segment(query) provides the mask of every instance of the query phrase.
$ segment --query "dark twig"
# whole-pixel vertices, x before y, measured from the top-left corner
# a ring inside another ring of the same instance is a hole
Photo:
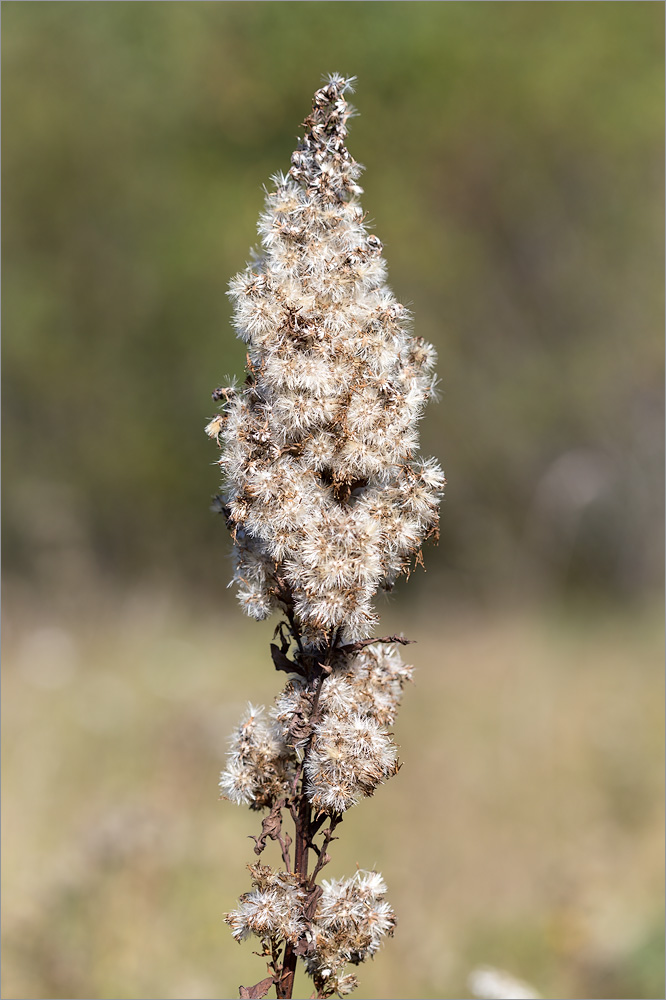
[[[416,640],[412,640],[398,635],[392,635],[390,636],[364,639],[350,644],[344,645],[339,647],[338,652],[345,655],[351,655],[370,645],[378,643],[398,643],[404,645],[416,643]]]
[[[329,826],[324,835],[324,840],[321,847],[318,851],[318,860],[309,879],[309,886],[314,887],[317,875],[322,868],[331,860],[327,852],[327,848],[330,842],[339,838],[333,836],[333,832],[342,821],[342,816],[337,817],[331,817]]]

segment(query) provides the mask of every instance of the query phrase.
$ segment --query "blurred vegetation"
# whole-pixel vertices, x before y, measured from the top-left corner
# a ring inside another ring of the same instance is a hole
[[[250,946],[236,948],[220,918],[243,890],[256,816],[215,801],[215,784],[229,733],[246,699],[269,702],[279,687],[265,655],[272,626],[249,622],[227,603],[228,541],[207,500],[218,488],[215,450],[202,434],[215,384],[244,366],[244,350],[231,331],[226,282],[246,263],[269,176],[286,167],[314,88],[330,70],[359,76],[350,151],[367,168],[363,204],[384,243],[394,291],[415,313],[415,331],[438,345],[443,399],[425,414],[422,449],[441,458],[449,480],[440,547],[426,552],[426,567],[382,611],[382,629],[413,635],[417,676],[395,729],[407,767],[395,782],[346,818],[330,874],[378,864],[401,920],[395,940],[362,972],[359,996],[462,996],[472,966],[490,962],[532,982],[546,997],[663,997],[663,618],[656,604],[663,583],[663,5],[654,3],[390,2],[4,2],[3,7],[4,520],[3,997],[228,997],[263,974]]]
[[[398,778],[346,815],[326,873],[337,878],[374,865],[384,874],[399,921],[396,936],[361,970],[357,999],[469,997],[465,980],[474,966],[490,962],[530,980],[543,996],[555,998],[659,998],[664,996],[663,875],[663,674],[658,653],[664,637],[661,609],[576,619],[569,613],[459,614],[444,620],[436,605],[424,605],[414,617],[387,615],[387,632],[399,625],[419,641],[408,649],[418,669],[394,728],[404,766]],[[4,998],[152,998],[232,1000],[240,983],[254,983],[265,974],[250,942],[238,947],[221,918],[250,885],[245,865],[253,860],[251,836],[259,831],[259,816],[216,799],[215,785],[230,733],[248,701],[269,702],[280,684],[265,663],[271,625],[186,612],[181,599],[151,589],[90,612],[52,621],[8,601],[3,668],[3,988]],[[271,844],[265,858],[279,865]]]
[[[439,454],[449,479],[441,546],[426,558],[439,586],[459,595],[485,596],[501,588],[582,589],[627,598],[660,584],[662,534],[663,8],[656,3],[255,3],[5,2],[3,60],[5,571],[47,585],[101,570],[120,581],[152,573],[222,589],[226,578],[224,526],[206,510],[217,483],[213,449],[202,434],[203,421],[215,411],[209,393],[224,375],[242,372],[245,352],[230,328],[226,283],[247,259],[268,176],[288,167],[297,132],[322,73],[334,70],[359,76],[351,151],[367,168],[363,203],[384,242],[395,293],[415,312],[417,332],[438,345],[443,401],[429,410],[423,425],[423,450]]]

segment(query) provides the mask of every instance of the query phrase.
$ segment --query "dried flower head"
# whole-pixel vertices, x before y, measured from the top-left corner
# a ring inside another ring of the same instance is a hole
[[[295,942],[304,931],[303,908],[304,894],[299,877],[285,872],[276,872],[267,866],[258,864],[249,866],[255,890],[241,895],[239,908],[226,915],[226,922],[230,925],[234,939],[241,941],[252,934],[262,938]]]
[[[321,698],[325,711],[339,715],[354,713],[369,717],[382,726],[391,724],[394,720],[401,700],[404,684],[411,679],[413,668],[404,664],[396,644],[377,643],[366,647],[340,669],[333,672],[323,685]]]
[[[270,724],[263,716],[264,709],[249,705],[247,713],[231,740],[228,763],[220,778],[219,786],[223,795],[237,804],[244,804],[256,809],[271,805],[280,796],[293,778],[293,763],[291,754],[284,744],[280,730]]]
[[[409,315],[388,288],[381,241],[367,229],[358,199],[360,167],[346,149],[347,122],[352,111],[344,97],[352,82],[334,74],[317,93],[288,175],[277,174],[258,225],[262,245],[255,259],[230,283],[236,330],[248,348],[248,373],[244,386],[215,390],[223,408],[209,423],[206,432],[220,444],[225,514],[235,542],[235,580],[243,610],[258,619],[265,618],[273,609],[290,605],[307,644],[323,645],[334,628],[348,641],[366,636],[376,621],[371,602],[378,587],[389,588],[417,555],[424,537],[436,534],[443,475],[435,460],[418,458],[417,424],[434,385],[435,349],[409,332]]]
[[[346,977],[343,970],[346,963],[359,964],[376,953],[386,935],[392,936],[396,921],[392,908],[385,900],[386,886],[380,873],[359,871],[350,879],[326,881],[322,883],[323,890],[310,931],[311,949],[306,960],[306,967],[319,990],[325,995],[348,992],[356,986],[355,977]]]
[[[304,769],[306,777],[306,794],[316,809],[341,814],[364,797],[371,796],[379,784],[396,771],[397,748],[391,738],[372,719],[357,714],[340,716],[329,714],[316,726]]]
[[[249,706],[245,717],[231,738],[227,764],[219,783],[222,794],[235,803],[257,809],[270,806],[290,791],[304,745],[309,747],[304,767],[306,794],[315,807],[328,813],[341,813],[374,792],[378,785],[397,772],[397,747],[383,727],[394,721],[404,684],[411,676],[412,668],[404,665],[395,644],[370,644],[342,667],[334,671],[322,682],[318,707],[320,721],[312,727],[302,725],[312,712],[313,694],[304,678],[293,678],[275,700],[267,716],[263,707]]]

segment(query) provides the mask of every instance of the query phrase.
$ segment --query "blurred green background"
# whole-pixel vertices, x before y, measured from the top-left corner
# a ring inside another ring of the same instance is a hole
[[[248,257],[269,176],[285,168],[321,75],[334,70],[359,77],[349,149],[365,167],[363,204],[384,244],[393,290],[414,311],[416,333],[437,344],[442,395],[422,425],[423,452],[439,456],[449,479],[439,548],[426,551],[426,565],[382,607],[383,627],[414,634],[418,680],[395,730],[409,769],[345,822],[333,873],[380,864],[401,920],[396,938],[362,975],[358,997],[463,997],[473,964],[492,961],[559,997],[663,996],[662,624],[663,484],[663,5],[649,2],[7,2],[3,3],[3,298],[5,774],[5,997],[227,997],[264,975],[262,963],[231,943],[220,917],[244,888],[256,818],[214,800],[226,738],[247,697],[269,702],[278,686],[265,657],[270,628],[243,620],[227,590],[229,542],[207,503],[217,489],[214,449],[202,434],[215,384],[244,368],[244,350],[231,331],[226,285]]]

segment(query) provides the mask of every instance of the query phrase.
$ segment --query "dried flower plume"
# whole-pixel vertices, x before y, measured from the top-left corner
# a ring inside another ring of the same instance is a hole
[[[285,871],[258,864],[250,866],[254,888],[226,918],[237,941],[253,934],[261,940],[270,975],[252,988],[241,987],[241,996],[261,997],[274,985],[278,997],[291,997],[297,958],[313,980],[317,997],[347,994],[357,982],[344,968],[372,956],[396,924],[380,874],[359,871],[350,880],[315,882],[329,858],[326,850],[346,810],[370,795],[398,769],[397,748],[387,728],[393,723],[411,667],[403,664],[397,646],[403,638],[367,639],[377,620],[371,603],[378,588],[387,588],[419,558],[423,539],[436,535],[444,476],[435,460],[418,458],[418,421],[435,385],[433,347],[410,333],[408,313],[388,288],[380,239],[368,232],[358,200],[360,167],[346,149],[347,123],[352,111],[345,97],[353,81],[334,74],[316,94],[288,174],[276,174],[259,222],[260,250],[230,285],[237,334],[247,343],[247,376],[242,387],[234,384],[214,390],[222,408],[205,429],[221,448],[222,491],[216,506],[223,512],[234,542],[235,582],[243,610],[261,620],[277,609],[284,614],[271,649],[274,666],[291,677],[269,711],[251,706],[235,734],[220,785],[224,797],[265,813],[255,850],[260,855],[269,839],[279,844]],[[283,811],[294,819],[294,840],[283,829]],[[307,857],[312,850],[318,859],[309,874]]]
[[[367,636],[376,622],[371,600],[379,587],[389,588],[417,555],[424,537],[436,534],[443,475],[435,460],[417,458],[419,418],[434,386],[435,349],[409,333],[409,314],[388,289],[381,240],[368,232],[358,200],[360,169],[344,146],[350,109],[344,96],[351,82],[335,75],[315,96],[313,110],[287,176],[276,175],[258,226],[262,246],[256,258],[230,283],[236,330],[248,347],[248,376],[242,388],[231,386],[217,391],[225,404],[206,430],[222,445],[223,505],[235,542],[235,581],[244,611],[260,620],[282,606],[287,590],[303,637],[308,644],[323,645],[334,628],[349,642]]]

